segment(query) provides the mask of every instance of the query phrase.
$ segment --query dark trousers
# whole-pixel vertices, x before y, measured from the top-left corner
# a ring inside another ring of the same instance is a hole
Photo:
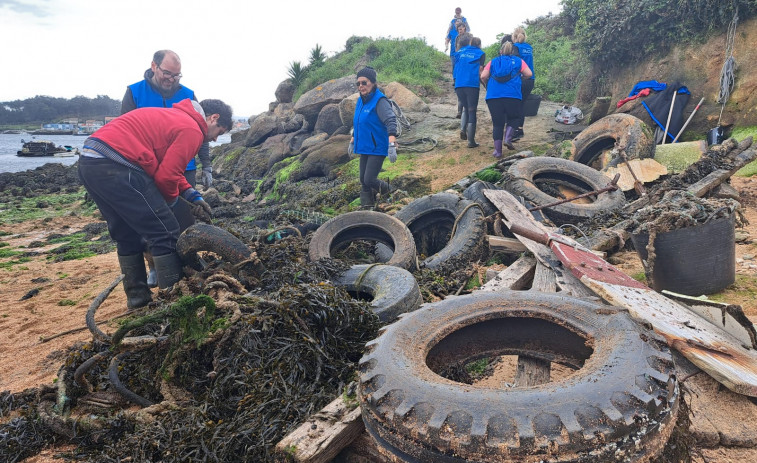
[[[486,102],[490,112],[493,126],[493,140],[504,140],[504,131],[505,125],[515,128],[515,124],[519,119],[522,109],[521,100],[514,98],[496,98],[492,99],[487,99]]]
[[[146,173],[120,165],[108,159],[97,159],[81,156],[79,160],[79,168],[78,172],[80,180],[106,220],[111,238],[117,243],[118,254],[126,256],[142,253],[144,249],[143,238],[154,256],[160,256],[175,252],[179,231],[179,225],[173,213],[152,179]]]
[[[534,79],[522,79],[522,83],[521,88],[522,93],[521,108],[520,115],[517,121],[515,121],[513,125],[518,128],[523,128],[525,119],[524,112],[524,107],[527,97],[531,94],[534,87],[535,81]]]
[[[389,185],[385,182],[377,178],[382,168],[383,163],[387,156],[375,155],[361,155],[359,163],[359,177],[362,191],[374,196],[376,192],[384,194],[389,192]]]
[[[172,210],[179,224],[180,230],[182,232],[195,223],[195,218],[192,213],[189,205],[180,198],[177,203],[173,206]],[[195,189],[196,184],[196,170],[186,170],[184,175],[188,183]]]
[[[458,99],[467,113],[467,123],[471,123],[476,124],[476,113],[479,99],[480,87],[459,87],[455,89]]]

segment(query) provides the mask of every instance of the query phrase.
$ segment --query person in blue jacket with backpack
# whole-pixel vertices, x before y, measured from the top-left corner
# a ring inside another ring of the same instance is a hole
[[[532,74],[527,64],[520,58],[513,55],[514,45],[509,41],[505,41],[500,49],[500,55],[492,60],[486,65],[481,74],[481,80],[487,88],[486,101],[491,115],[493,127],[493,136],[495,149],[492,155],[496,158],[502,158],[502,147],[503,143],[510,151],[515,149],[512,144],[515,127],[522,113],[522,106],[521,77],[529,78]]]
[[[471,148],[479,146],[475,139],[477,119],[476,114],[480,90],[480,74],[485,64],[485,53],[478,47],[472,45],[473,36],[467,32],[458,36],[456,46],[458,50],[455,54],[454,78],[456,94],[463,107],[461,116],[460,139],[468,141],[467,147]]]
[[[525,118],[523,109],[525,105],[526,100],[534,88],[535,80],[533,49],[531,45],[526,42],[526,33],[524,27],[517,27],[514,31],[512,35],[513,44],[517,52],[515,54],[525,61],[529,68],[532,74],[529,78],[522,79],[521,87],[522,97],[522,106],[521,115],[516,124],[516,128],[513,139],[516,140],[522,138],[524,135],[523,129]]]
[[[385,182],[377,178],[387,156],[392,164],[397,158],[396,138],[397,132],[397,124],[396,117],[388,100],[376,86],[377,72],[372,67],[365,67],[358,72],[356,83],[359,95],[356,105],[353,120],[353,135],[349,144],[348,153],[351,157],[354,153],[360,155],[359,168],[359,177],[361,185],[360,199],[361,203],[361,209],[374,209],[376,193],[385,194],[391,191],[390,186]]]

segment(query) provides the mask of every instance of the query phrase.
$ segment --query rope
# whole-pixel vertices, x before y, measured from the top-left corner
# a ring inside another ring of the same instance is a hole
[[[397,138],[401,137],[403,130],[410,130],[411,124],[399,106],[393,99],[387,98],[391,106],[396,118],[397,122]]]
[[[586,245],[588,246],[590,241],[586,234],[578,227],[572,224],[564,224],[560,226],[559,225],[558,229],[561,230],[568,227],[576,230],[580,233],[585,241]]]
[[[485,217],[485,212],[480,204],[474,202],[465,207],[461,213],[457,216],[455,221],[453,225],[452,231],[450,236],[450,240],[455,236],[456,230],[459,222],[467,211],[468,210],[473,207],[478,207],[481,211]]]
[[[726,59],[721,70],[720,81],[720,88],[717,102],[721,104],[721,109],[718,121],[718,127],[720,126],[720,122],[725,105],[733,89],[735,82],[735,72],[736,64],[733,54],[737,22],[738,24],[738,7],[728,28],[725,53]]]
[[[437,140],[431,137],[423,137],[407,141],[403,141],[397,140],[396,144],[402,147],[402,151],[405,152],[409,151],[412,152],[419,152],[417,153],[427,152],[433,150],[438,144]],[[411,147],[414,145],[422,145],[422,147],[418,148]]]
[[[372,263],[374,264],[370,264],[363,272],[362,271],[356,280],[355,285],[355,286],[359,292],[360,285],[362,284],[362,281],[369,270],[378,265],[382,265],[379,263]]]

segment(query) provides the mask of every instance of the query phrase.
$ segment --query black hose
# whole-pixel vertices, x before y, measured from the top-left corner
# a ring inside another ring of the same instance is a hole
[[[109,373],[109,379],[114,389],[122,395],[127,400],[142,407],[147,407],[153,405],[153,402],[141,396],[126,388],[120,380],[118,376],[118,368],[120,361],[130,352],[126,352],[116,356],[111,360],[108,375]]]

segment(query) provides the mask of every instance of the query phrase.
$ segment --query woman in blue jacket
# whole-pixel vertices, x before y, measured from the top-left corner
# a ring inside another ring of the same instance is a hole
[[[467,147],[471,148],[479,146],[475,141],[476,126],[477,122],[476,115],[480,89],[480,74],[485,62],[485,53],[478,47],[472,45],[472,35],[466,32],[458,36],[456,46],[458,50],[455,54],[455,64],[453,74],[458,101],[462,103],[462,109],[460,131],[460,139],[469,141]]]
[[[397,152],[395,143],[397,128],[396,117],[387,98],[376,86],[377,73],[372,67],[365,67],[357,73],[357,86],[359,94],[353,119],[353,134],[348,149],[349,155],[360,154],[359,171],[359,176],[361,184],[361,192],[360,196],[362,209],[374,209],[376,193],[386,194],[390,192],[390,186],[385,182],[378,179],[384,160],[388,157],[393,164],[397,158]]]
[[[516,129],[513,139],[515,140],[520,139],[524,135],[523,130],[524,122],[523,109],[526,100],[533,90],[535,82],[535,76],[533,54],[533,49],[531,45],[526,42],[526,33],[523,27],[517,27],[512,35],[513,44],[517,51],[515,54],[525,61],[532,73],[531,77],[522,80],[521,88],[522,96],[522,105],[521,116],[515,125]]]
[[[512,42],[505,41],[500,49],[500,55],[492,60],[486,65],[481,74],[481,80],[487,88],[486,101],[491,115],[493,127],[493,136],[495,149],[492,155],[496,158],[502,157],[502,148],[503,142],[510,151],[515,149],[512,144],[515,125],[522,113],[521,76],[529,78],[532,74],[525,61],[513,54],[514,47]]]

